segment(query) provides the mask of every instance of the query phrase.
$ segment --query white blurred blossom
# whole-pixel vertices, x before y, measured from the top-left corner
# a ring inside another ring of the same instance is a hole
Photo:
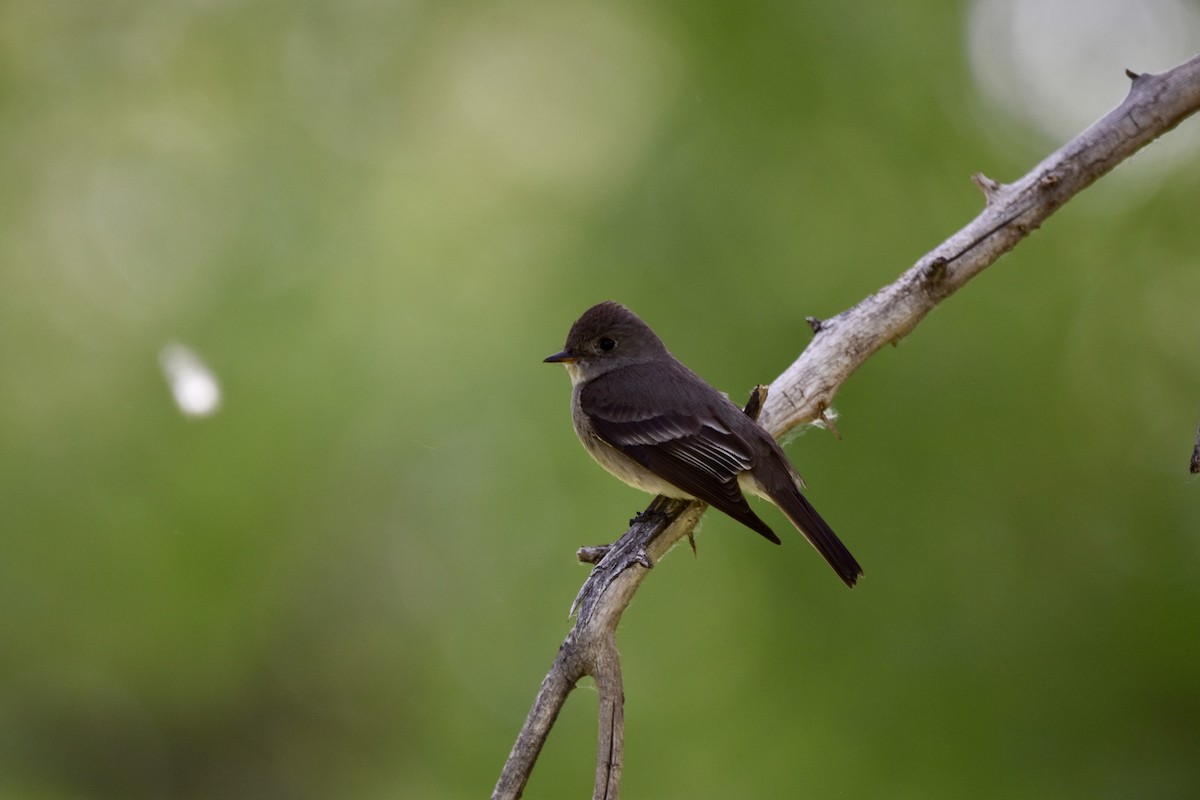
[[[188,417],[198,418],[210,416],[218,410],[221,402],[221,390],[216,376],[192,350],[180,344],[172,343],[165,346],[160,353],[159,361],[175,402],[181,412]]]

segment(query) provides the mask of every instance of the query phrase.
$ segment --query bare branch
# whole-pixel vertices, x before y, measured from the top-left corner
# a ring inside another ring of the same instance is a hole
[[[798,359],[773,382],[760,422],[777,437],[815,418],[829,405],[845,380],[869,357],[886,344],[895,343],[912,331],[928,312],[1011,249],[1066,202],[1137,151],[1200,109],[1200,60],[1200,55],[1165,73],[1133,75],[1129,95],[1115,109],[1052,154],[1019,180],[1007,186],[978,174],[973,179],[985,194],[986,207],[973,221],[921,259],[894,282],[837,316],[821,321],[814,338]]]
[[[894,282],[831,319],[807,318],[815,337],[799,357],[772,384],[764,399],[759,386],[746,411],[753,414],[761,403],[760,421],[775,437],[823,415],[843,383],[868,358],[886,344],[900,341],[935,307],[1040,226],[1058,208],[1125,159],[1200,109],[1200,56],[1160,75],[1126,72],[1133,84],[1121,105],[1051,155],[1018,181],[1005,185],[979,174],[972,179],[985,195],[986,206],[976,219],[921,259]],[[706,507],[703,503],[658,498],[634,521],[628,531],[609,548],[582,548],[580,558],[596,565],[574,601],[578,616],[543,684],[491,797],[520,798],[540,750],[569,692],[583,675],[594,675],[599,691],[599,740],[594,798],[617,799],[623,760],[623,692],[615,634],[620,618],[650,567],[681,539],[690,535]],[[1200,458],[1200,440],[1192,471]]]

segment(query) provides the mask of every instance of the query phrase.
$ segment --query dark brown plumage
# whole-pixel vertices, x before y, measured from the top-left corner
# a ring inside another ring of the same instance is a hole
[[[636,488],[673,497],[697,498],[706,502],[777,544],[781,541],[747,504],[744,490],[769,499],[780,508],[850,587],[862,573],[859,564],[799,490],[800,478],[773,437],[722,394],[673,357],[653,330],[627,308],[610,301],[592,307],[572,326],[564,350],[545,360],[565,364],[573,382],[572,409],[576,431],[588,452],[611,473]]]

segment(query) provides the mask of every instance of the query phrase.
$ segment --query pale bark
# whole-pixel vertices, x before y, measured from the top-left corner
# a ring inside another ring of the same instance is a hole
[[[986,207],[975,219],[921,259],[894,282],[829,320],[809,320],[816,334],[801,354],[771,385],[760,413],[758,392],[747,408],[775,437],[822,416],[847,378],[877,350],[904,337],[935,307],[1021,241],[1067,201],[1143,147],[1200,109],[1200,60],[1200,56],[1161,74],[1127,74],[1133,83],[1127,98],[1115,109],[1010,185],[977,175],[973,178],[986,197]],[[492,795],[495,800],[520,797],[542,746],[569,692],[585,674],[595,677],[599,696],[599,741],[594,797],[616,800],[623,762],[623,693],[615,633],[622,614],[653,564],[683,537],[690,536],[706,506],[697,502],[672,501],[659,497],[612,547],[581,549],[579,558],[597,564],[576,597],[577,618],[541,687]]]

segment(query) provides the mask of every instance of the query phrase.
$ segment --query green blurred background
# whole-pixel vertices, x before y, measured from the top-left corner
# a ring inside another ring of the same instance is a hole
[[[647,319],[686,363],[737,398],[780,372],[809,341],[804,315],[831,316],[886,283],[979,211],[972,171],[1011,181],[1123,97],[1123,69],[1160,70],[1192,55],[1197,6],[1158,0],[1159,41],[1122,19],[1105,30],[1031,15],[1029,1],[931,2],[870,10],[820,2],[233,2],[229,0],[17,0],[0,6],[0,796],[7,798],[467,798],[487,795],[569,622],[566,610],[585,574],[574,548],[613,539],[646,500],[587,460],[569,428],[567,377],[540,359],[560,347],[571,320],[597,300],[619,298]],[[621,628],[628,705],[625,797],[1194,798],[1200,790],[1200,482],[1185,471],[1200,415],[1200,171],[1194,119],[1081,196],[901,343],[874,356],[839,395],[841,441],[814,429],[789,446],[818,506],[865,566],[866,578],[850,593],[795,534],[777,549],[717,514],[704,521],[697,557],[677,549],[644,586]],[[527,790],[528,798],[587,797],[594,763],[594,692],[572,695]],[[177,343],[206,364],[222,390],[215,414],[181,414],[161,365]]]

